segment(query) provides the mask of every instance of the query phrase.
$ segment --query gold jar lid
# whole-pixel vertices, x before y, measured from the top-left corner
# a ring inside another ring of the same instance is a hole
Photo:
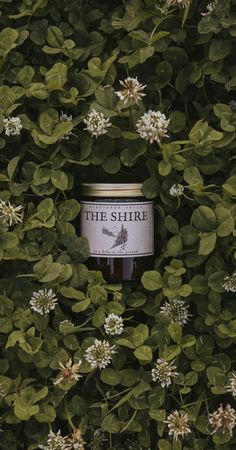
[[[81,187],[83,187],[81,191],[83,195],[97,197],[139,197],[144,195],[141,190],[142,186],[142,183],[82,183]]]

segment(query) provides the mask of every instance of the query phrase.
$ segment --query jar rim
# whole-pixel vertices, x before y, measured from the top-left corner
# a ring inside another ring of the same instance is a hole
[[[81,183],[81,193],[84,195],[99,197],[116,197],[114,196],[123,197],[143,197],[142,188],[142,183]]]

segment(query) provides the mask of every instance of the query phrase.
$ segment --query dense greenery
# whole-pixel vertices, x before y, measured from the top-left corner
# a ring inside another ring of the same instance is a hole
[[[236,447],[236,437],[223,428],[214,434],[208,416],[222,405],[235,405],[235,399],[226,387],[235,369],[236,308],[235,303],[236,279],[231,277],[235,269],[236,169],[235,165],[236,89],[235,41],[236,33],[236,0],[219,0],[209,12],[206,1],[194,0],[184,8],[170,7],[157,0],[1,0],[0,5],[0,133],[0,199],[6,205],[23,206],[22,223],[16,219],[11,226],[1,214],[0,245],[0,346],[0,413],[2,425],[0,448],[5,450],[36,449],[47,442],[50,429],[65,436],[80,427],[87,449],[231,450]],[[144,180],[143,191],[145,196],[154,200],[156,208],[156,258],[153,270],[146,272],[137,286],[108,284],[99,273],[87,269],[88,244],[78,231],[80,187],[81,180]],[[140,138],[134,124],[149,109],[163,112],[170,121],[168,135],[159,145]],[[109,367],[93,370],[85,358],[85,351],[97,339],[106,339],[117,348]],[[115,93],[126,76],[136,77],[145,87],[143,100],[134,106],[125,105]],[[174,409],[188,414],[191,433],[174,441],[164,420]],[[85,129],[84,118],[93,107],[112,122],[107,133],[96,139]],[[152,379],[151,372],[158,357],[175,363],[178,374],[167,388]],[[41,289],[52,290],[58,300],[55,309],[42,315],[33,309],[29,299]],[[191,316],[184,326],[161,313],[160,307],[172,299],[183,300]],[[54,383],[61,369],[71,358],[75,364],[82,360],[79,381]],[[125,331],[119,336],[107,336],[104,331],[105,318],[111,313],[122,315]],[[17,134],[7,133],[6,118],[19,117],[22,127]],[[96,446],[92,442],[97,429],[102,429],[106,440]],[[184,195],[172,196],[169,189],[176,184],[184,186]],[[59,322],[70,320],[75,327],[64,331]],[[224,288],[225,278],[232,281],[229,289]]]

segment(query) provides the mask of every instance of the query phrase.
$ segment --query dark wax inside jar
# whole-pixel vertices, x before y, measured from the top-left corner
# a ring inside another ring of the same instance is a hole
[[[127,280],[139,280],[143,272],[152,267],[153,257],[153,206],[151,201],[148,201],[141,197],[128,198],[120,197],[119,198],[86,196],[81,200],[81,221],[82,235],[88,238],[90,249],[89,268],[97,270],[101,270],[105,279],[110,282],[117,282]]]

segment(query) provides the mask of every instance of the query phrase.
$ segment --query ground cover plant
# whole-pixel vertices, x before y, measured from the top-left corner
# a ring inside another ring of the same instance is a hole
[[[236,317],[235,225],[236,169],[235,165],[236,87],[235,41],[236,35],[236,1],[158,0],[2,0],[0,4],[0,347],[0,448],[4,450],[62,449],[123,450],[231,450],[236,446],[236,359],[235,355]],[[110,284],[100,273],[88,269],[89,243],[79,234],[80,192],[81,181],[142,181],[145,198],[154,200],[156,215],[155,233],[156,251],[153,269],[144,273],[139,283]]]

